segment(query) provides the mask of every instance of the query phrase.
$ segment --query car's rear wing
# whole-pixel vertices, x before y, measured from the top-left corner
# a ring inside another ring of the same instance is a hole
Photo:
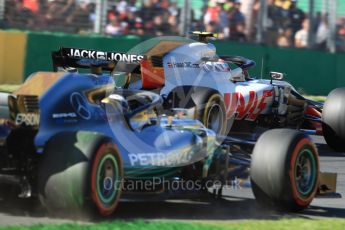
[[[84,68],[101,67],[102,70],[111,71],[116,67],[119,71],[128,72],[133,72],[133,70],[138,69],[140,65],[140,61],[145,57],[142,55],[132,54],[116,52],[107,52],[94,50],[74,48],[66,48],[62,47],[57,51],[52,52],[52,56],[53,68],[55,72],[60,68],[67,68],[71,67],[76,68]]]

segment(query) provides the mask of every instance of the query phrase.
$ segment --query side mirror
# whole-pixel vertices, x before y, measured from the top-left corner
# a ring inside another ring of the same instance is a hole
[[[278,80],[282,80],[284,77],[284,73],[276,72],[270,72],[270,77],[272,82],[272,79]]]

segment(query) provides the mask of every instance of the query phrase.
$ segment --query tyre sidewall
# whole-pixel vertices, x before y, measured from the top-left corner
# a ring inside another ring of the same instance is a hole
[[[345,88],[339,88],[332,91],[328,96],[323,108],[322,115],[322,122],[323,134],[326,141],[329,146],[335,150],[340,152],[345,151],[345,144],[344,146],[345,138]]]
[[[39,198],[43,206],[47,208],[48,212],[54,215],[72,215],[74,216],[94,214],[95,205],[92,199],[91,188],[91,173],[93,162],[97,154],[95,154],[101,145],[105,143],[111,143],[111,139],[99,134],[83,132],[77,132],[75,133],[61,133],[51,138],[46,145],[43,158],[39,165],[38,180],[38,188]],[[120,160],[121,169],[122,171],[122,163]]]
[[[95,153],[91,166],[90,175],[90,180],[91,196],[93,203],[96,207],[99,212],[102,216],[108,216],[112,214],[115,210],[118,204],[121,194],[122,190],[122,186],[123,170],[122,161],[118,149],[115,144],[109,141],[102,141],[99,146]],[[117,172],[119,181],[113,181],[116,193],[115,197],[112,200],[114,201],[110,205],[102,203],[100,196],[97,191],[96,187],[97,179],[96,181],[97,175],[97,170],[101,161],[105,157],[110,153],[116,160],[118,168]]]
[[[196,119],[200,120],[207,128],[209,126],[208,121],[210,111],[212,107],[213,106],[218,105],[221,113],[219,116],[221,116],[221,125],[219,129],[216,133],[220,135],[224,135],[228,132],[227,127],[228,129],[226,115],[226,110],[224,102],[222,97],[217,93],[210,93],[206,95],[205,95],[202,101],[199,102],[196,107]]]
[[[292,203],[291,210],[297,210],[302,209],[308,206],[312,201],[316,194],[319,182],[319,159],[315,145],[311,141],[308,137],[299,137],[301,138],[296,137],[295,141],[294,139],[295,144],[291,146],[291,150],[289,150],[288,158],[286,164],[286,171],[288,171],[287,179],[286,187],[285,185],[284,191],[288,191],[286,199],[287,204]],[[298,190],[295,178],[295,172],[296,162],[299,155],[304,149],[308,149],[312,153],[315,160],[316,166],[316,179],[310,192],[306,196],[302,196],[298,191]]]
[[[308,137],[304,134],[294,130],[284,129],[269,130],[261,136],[254,148],[251,167],[251,178],[253,185],[253,192],[257,199],[262,199],[263,202],[270,200],[269,205],[273,205],[286,210],[298,210],[307,207],[314,198],[317,191],[319,178],[319,161],[317,151],[315,146]],[[304,148],[308,148],[312,153],[316,163],[316,175],[314,175],[316,178],[315,182],[311,191],[306,197],[302,197],[297,191],[297,187],[295,179],[295,166],[296,160],[299,154]]]

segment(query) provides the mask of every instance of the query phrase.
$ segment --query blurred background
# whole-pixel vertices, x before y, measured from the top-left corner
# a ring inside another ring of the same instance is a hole
[[[194,30],[198,30],[218,33],[220,39],[236,41],[244,43],[252,43],[265,44],[271,46],[315,49],[330,52],[345,52],[345,0],[339,0],[129,0],[125,1],[117,0],[0,0],[0,29],[19,29],[23,30],[61,32],[77,34],[101,34],[111,36],[129,35],[148,36],[177,35],[185,35]]]
[[[333,88],[345,86],[345,0],[126,0],[0,0],[0,84],[20,84],[35,71],[52,71],[51,52],[62,46],[108,51],[126,52],[142,42],[152,37],[172,35],[186,36],[195,30],[219,33],[219,37],[211,42],[216,46],[218,55],[240,55],[254,60],[258,65],[250,71],[251,76],[268,78],[270,70],[286,73],[286,80],[293,84],[301,93],[317,95],[327,95]]]

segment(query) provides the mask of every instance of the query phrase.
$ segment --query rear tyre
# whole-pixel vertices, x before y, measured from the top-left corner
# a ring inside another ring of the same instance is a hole
[[[94,133],[82,132],[60,134],[54,137],[47,143],[42,161],[39,168],[38,177],[38,186],[39,198],[44,207],[52,214],[74,216],[83,216],[93,214],[96,209],[100,215],[105,216],[112,215],[118,203],[121,192],[121,179],[123,174],[121,158],[116,147],[109,138]]]
[[[298,211],[307,207],[312,201],[317,191],[319,178],[319,162],[317,149],[308,136],[298,131],[287,129],[275,129],[266,132],[260,137],[254,148],[252,157],[251,168],[251,180],[253,192],[259,204],[268,207],[291,211]]]
[[[165,109],[178,108],[185,108],[188,115],[200,121],[208,128],[212,130],[219,135],[226,135],[229,130],[229,125],[233,125],[232,124],[233,119],[227,120],[226,113],[226,109],[223,97],[216,90],[206,87],[182,86],[184,87],[178,87],[171,91],[167,97],[165,101]]]
[[[323,108],[322,117],[322,124],[323,134],[326,141],[329,146],[333,149],[339,152],[345,152],[345,88],[338,88],[330,92],[328,96]]]
[[[195,118],[199,120],[208,128],[214,131],[216,134],[221,135],[225,135],[227,131],[227,127],[226,110],[224,101],[220,94],[210,92],[210,93],[203,95],[204,96],[198,99],[200,99],[196,105],[196,116]]]

